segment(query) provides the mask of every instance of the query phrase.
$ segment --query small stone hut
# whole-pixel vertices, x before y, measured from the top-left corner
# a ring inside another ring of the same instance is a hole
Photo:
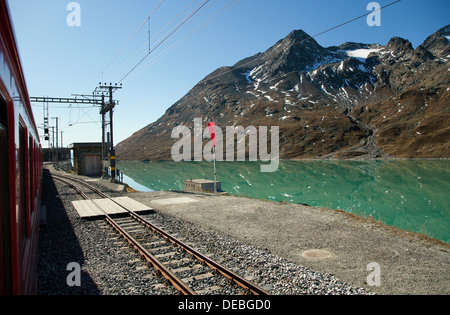
[[[102,175],[102,143],[73,143],[68,147],[73,151],[74,167],[73,169],[75,173],[79,175],[93,176]]]

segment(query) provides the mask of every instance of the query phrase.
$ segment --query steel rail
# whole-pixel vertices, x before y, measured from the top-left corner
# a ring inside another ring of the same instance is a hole
[[[247,294],[260,295],[270,295],[270,293],[244,278],[199,252],[190,246],[177,239],[157,226],[143,218],[139,215],[121,205],[115,201],[109,196],[92,186],[79,179],[71,178],[69,179],[79,183],[87,187],[101,196],[110,200],[126,210],[133,218],[159,234],[171,243],[176,245],[200,261],[206,264],[211,268],[234,282],[245,290]],[[132,239],[126,232],[121,229],[107,214],[106,216],[121,230],[119,233],[127,235]],[[136,240],[136,246],[133,242],[133,246],[141,248],[151,256]],[[67,176],[56,175],[52,174],[52,176],[61,177],[68,179]],[[163,266],[168,272],[168,276],[172,273]],[[176,283],[175,287],[179,285],[178,281],[173,281]],[[160,268],[155,267],[156,269]],[[156,258],[152,257],[156,260]]]
[[[161,273],[162,276],[172,283],[173,286],[181,293],[185,295],[197,295],[196,292],[192,291],[187,284],[177,277],[151,254],[137,241],[122,228],[107,214],[97,205],[93,203],[105,216],[107,222],[125,238],[149,263],[151,263],[154,268]],[[82,190],[77,187],[66,180],[57,175],[55,176],[51,174],[45,176],[49,176],[64,183],[70,187],[78,192],[83,198],[87,200],[91,200]],[[97,191],[94,192],[98,193]]]
[[[168,269],[161,263],[151,254],[137,241],[131,236],[122,228],[110,217],[106,216],[107,221],[137,250],[138,250],[143,257],[150,263],[151,263],[154,268],[160,272],[163,277],[170,281],[175,288],[180,292],[185,295],[197,295],[196,292],[192,291],[183,281],[176,276]]]
[[[135,213],[131,212],[131,215],[137,220],[161,235],[169,241],[174,244],[178,246],[194,257],[202,262],[207,264],[211,268],[220,273],[225,277],[236,282],[240,286],[245,289],[248,294],[261,295],[269,295],[271,294],[256,285],[250,282],[244,278],[238,275],[232,271],[199,252],[187,244],[184,243],[161,229],[155,225],[149,222]]]

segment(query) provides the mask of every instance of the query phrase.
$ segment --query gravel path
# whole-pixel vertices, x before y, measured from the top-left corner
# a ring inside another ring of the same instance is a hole
[[[47,205],[47,225],[41,229],[40,236],[38,275],[38,294],[45,295],[145,295],[172,295],[177,293],[171,287],[159,285],[162,278],[153,274],[131,249],[123,249],[127,245],[102,221],[81,220],[70,202],[80,199],[72,190],[48,178],[44,178],[43,204]],[[316,272],[308,268],[303,267],[271,254],[269,250],[244,244],[212,230],[198,227],[167,214],[157,212],[145,216],[171,233],[177,233],[179,237],[200,251],[208,254],[213,259],[251,280],[276,295],[319,294],[368,294],[365,290],[340,281],[331,275]],[[66,269],[71,262],[81,265],[81,286],[69,286],[67,281],[74,269]],[[123,193],[111,190],[108,194],[112,196],[119,196]]]

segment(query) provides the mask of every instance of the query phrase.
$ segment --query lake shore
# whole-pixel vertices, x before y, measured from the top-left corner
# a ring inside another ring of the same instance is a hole
[[[449,160],[386,160],[356,161],[289,160],[280,162],[278,171],[274,173],[260,173],[260,162],[217,162],[217,178],[221,182],[223,190],[233,196],[242,196],[256,199],[301,204],[332,209],[338,209],[365,217],[369,217],[409,231],[422,233],[449,243],[450,237],[448,228],[450,213],[447,209],[450,172]],[[119,162],[118,166],[130,179],[130,184],[137,190],[147,187],[147,191],[167,191],[185,188],[185,180],[205,178],[213,180],[212,163],[203,162]]]

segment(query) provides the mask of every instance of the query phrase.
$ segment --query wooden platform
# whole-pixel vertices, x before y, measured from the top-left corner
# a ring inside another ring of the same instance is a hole
[[[128,197],[120,197],[116,198],[112,198],[115,202],[109,199],[82,200],[78,201],[73,201],[72,203],[81,218],[100,218],[105,216],[105,214],[110,215],[114,215],[125,214],[128,212],[120,206],[118,204],[133,212],[143,212],[152,211],[153,209],[134,200]]]

